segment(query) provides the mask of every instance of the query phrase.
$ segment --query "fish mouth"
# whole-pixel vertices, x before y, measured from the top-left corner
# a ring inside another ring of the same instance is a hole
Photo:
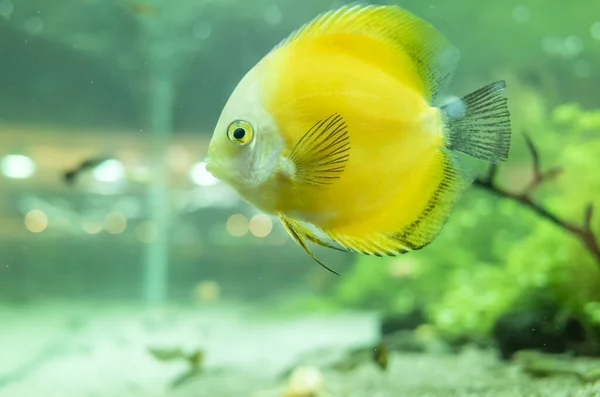
[[[214,155],[213,157],[212,152],[211,147],[210,146],[207,154],[204,160],[205,166],[206,171],[208,172],[212,175],[216,177],[215,173],[215,169],[219,167],[215,164]]]
[[[213,164],[207,159],[208,160],[205,160],[206,165],[205,166],[206,171],[213,175],[214,176],[213,172],[214,168]]]
[[[214,177],[218,179],[222,179],[220,173],[218,172],[218,168],[219,168],[214,162],[206,161],[205,170],[209,173]]]
[[[222,181],[226,181],[225,180],[224,170],[220,163],[215,161],[208,156],[205,159],[205,170],[209,173],[214,177]]]

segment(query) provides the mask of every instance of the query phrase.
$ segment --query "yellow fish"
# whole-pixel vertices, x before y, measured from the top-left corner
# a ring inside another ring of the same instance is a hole
[[[473,181],[473,176],[457,153],[494,163],[507,160],[510,143],[510,123],[504,81],[495,82],[445,105],[439,103],[459,58],[459,52],[431,25],[398,6],[349,5],[320,15],[282,41],[242,78],[223,109],[210,142],[206,169],[217,178],[232,186],[242,198],[264,212],[278,217],[290,235],[312,258],[325,267],[307,246],[307,241],[328,247],[370,255],[394,256],[424,247],[439,234],[460,194]]]

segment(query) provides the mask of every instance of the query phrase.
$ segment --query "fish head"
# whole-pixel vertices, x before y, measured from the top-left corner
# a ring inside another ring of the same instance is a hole
[[[209,144],[206,169],[215,177],[230,185],[238,190],[251,188],[261,185],[275,172],[284,146],[273,118],[262,104],[261,78],[264,74],[263,66],[259,63],[244,76],[231,94],[222,111]]]

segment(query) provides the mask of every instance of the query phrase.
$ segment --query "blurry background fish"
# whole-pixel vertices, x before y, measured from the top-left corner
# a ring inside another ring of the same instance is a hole
[[[104,162],[110,161],[110,157],[104,156],[98,156],[83,161],[74,168],[65,171],[63,175],[66,183],[68,184],[72,184],[76,182],[76,178],[83,172],[88,171],[97,167],[103,164],[108,164]]]

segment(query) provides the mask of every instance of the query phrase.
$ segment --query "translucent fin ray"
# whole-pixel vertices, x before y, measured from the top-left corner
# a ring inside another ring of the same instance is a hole
[[[511,131],[510,114],[507,103],[507,98],[502,96],[507,84],[503,81],[498,81],[481,88],[462,98],[441,107],[445,136],[445,146],[450,149],[483,160],[493,163],[498,163],[507,159],[510,147]]]
[[[284,227],[288,233],[297,244],[301,246],[308,255],[321,266],[327,270],[339,276],[339,274],[327,266],[319,259],[316,256],[309,248],[304,240],[305,236],[303,234],[301,229],[295,221],[288,217],[283,214],[279,214],[279,217]]]
[[[350,155],[349,133],[343,118],[338,114],[334,114],[316,123],[301,138],[294,146],[289,156],[289,160],[294,164],[294,170],[293,179],[300,182],[315,185],[328,185],[338,178],[344,170]]]

